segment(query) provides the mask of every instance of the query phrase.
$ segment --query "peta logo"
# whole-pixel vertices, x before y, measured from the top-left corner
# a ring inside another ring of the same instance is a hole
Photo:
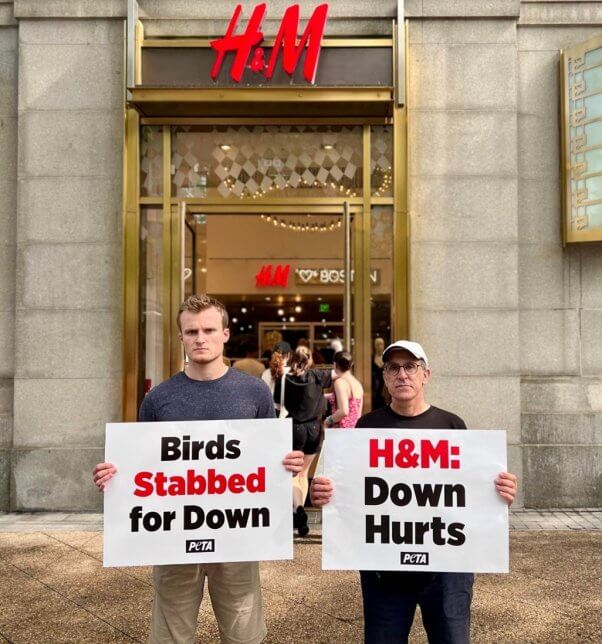
[[[215,548],[215,539],[200,539],[198,540],[186,540],[186,553],[199,553],[214,552]]]
[[[429,561],[429,553],[425,552],[401,552],[401,565],[428,565]]]

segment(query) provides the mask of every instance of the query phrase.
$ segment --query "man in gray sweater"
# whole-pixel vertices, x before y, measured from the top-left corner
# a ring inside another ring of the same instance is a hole
[[[184,370],[151,390],[140,407],[139,418],[141,422],[166,421],[249,419],[276,417],[270,390],[262,380],[227,367],[222,359],[224,346],[229,337],[228,314],[222,303],[206,295],[193,295],[182,303],[178,316],[180,336],[188,361]],[[153,573],[155,590],[150,639],[153,644],[182,643],[194,642],[199,609],[206,577],[222,642],[230,644],[256,644],[263,640],[267,632],[263,615],[258,562],[154,566]],[[117,469],[110,463],[99,463],[94,470],[94,482],[102,491]],[[284,457],[283,466],[295,474],[303,467],[303,452],[290,452]]]

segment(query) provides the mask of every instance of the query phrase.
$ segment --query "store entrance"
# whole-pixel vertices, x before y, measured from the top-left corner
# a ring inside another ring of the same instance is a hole
[[[226,357],[231,364],[248,357],[265,367],[274,345],[282,338],[294,348],[302,343],[311,349],[316,364],[327,368],[340,345],[351,350],[355,364],[354,372],[365,388],[365,410],[383,404],[380,353],[390,340],[395,322],[393,303],[400,276],[404,285],[403,254],[393,252],[396,225],[392,184],[393,135],[390,126],[379,124],[280,123],[267,125],[257,120],[251,124],[143,124],[140,129],[140,202],[128,221],[128,240],[136,230],[139,241],[129,243],[126,259],[126,326],[133,345],[126,341],[125,417],[132,418],[146,391],[183,368],[184,358],[175,320],[182,300],[191,293],[208,293],[223,301],[229,310],[231,338],[226,347]],[[128,284],[136,283],[137,305]]]

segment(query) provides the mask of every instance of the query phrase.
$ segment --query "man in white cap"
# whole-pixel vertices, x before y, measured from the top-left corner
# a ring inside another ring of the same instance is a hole
[[[469,573],[429,573],[360,571],[364,610],[366,644],[401,644],[407,642],[417,604],[421,609],[422,619],[430,644],[467,644],[470,640],[470,606],[472,597],[473,575]],[[391,403],[364,415],[357,423],[357,428],[449,429],[466,429],[466,424],[459,416],[426,403],[424,388],[431,376],[427,355],[421,345],[415,342],[403,340],[389,345],[383,353],[383,370],[385,385],[391,397]],[[325,506],[333,496],[334,486],[328,477],[315,477],[310,490],[313,506]],[[510,505],[516,496],[516,476],[502,471],[494,481],[498,494]]]

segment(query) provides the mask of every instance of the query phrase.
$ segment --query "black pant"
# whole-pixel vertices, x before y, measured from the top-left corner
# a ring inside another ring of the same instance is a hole
[[[293,420],[293,450],[300,450],[306,455],[316,454],[320,441],[321,422],[317,419],[313,419],[302,423],[298,423]]]
[[[416,606],[420,606],[424,625],[430,644],[468,644],[470,640],[470,606],[472,597],[473,575],[468,573],[433,573],[431,582],[419,590],[404,589],[403,574],[391,574],[368,571],[360,571],[363,598],[366,644],[407,644]]]

